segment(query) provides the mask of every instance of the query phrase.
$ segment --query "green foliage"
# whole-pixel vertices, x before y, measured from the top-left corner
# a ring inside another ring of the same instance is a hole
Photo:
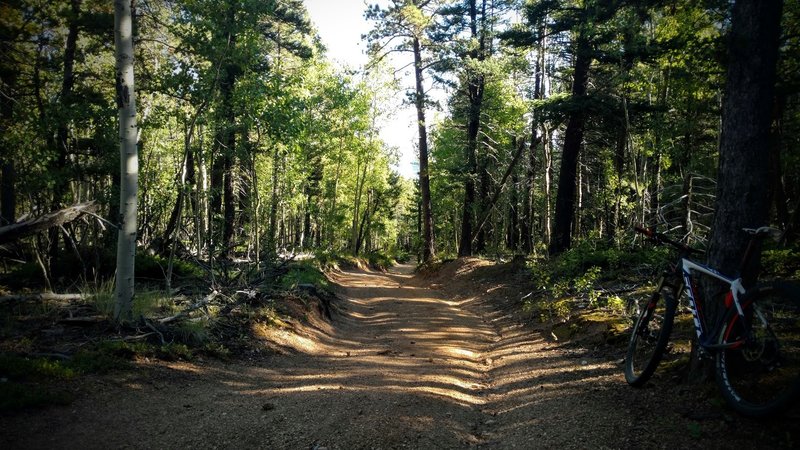
[[[396,264],[396,261],[390,256],[377,251],[367,254],[367,260],[371,268],[372,267],[381,270],[387,270]]]
[[[340,260],[338,256],[327,252],[322,252],[313,260],[300,261],[290,265],[287,273],[281,277],[280,286],[286,289],[293,289],[302,284],[309,284],[324,288],[329,288],[329,282],[321,270],[321,268],[330,268],[336,266]]]
[[[199,318],[181,321],[175,325],[174,330],[178,341],[195,347],[204,345],[210,337],[209,330],[212,325],[211,321],[206,317],[199,317]]]
[[[613,311],[621,313],[624,312],[627,306],[627,302],[623,299],[617,295],[611,295],[606,297],[604,302],[602,301],[598,302],[598,306],[605,306]]]
[[[113,314],[115,300],[113,295],[114,289],[113,280],[108,280],[98,283],[85,283],[80,290],[83,295],[87,295],[89,297],[89,301],[93,304],[95,309],[102,314],[111,317]]]
[[[616,313],[624,312],[628,302],[615,294],[603,296],[599,285],[605,280],[619,280],[645,274],[649,276],[661,270],[666,256],[665,249],[649,247],[623,250],[601,241],[590,241],[586,240],[552,260],[534,260],[529,266],[532,282],[541,293],[527,299],[523,306],[526,311],[538,314],[543,321],[566,320],[572,315],[577,299],[587,299],[589,307],[606,308]]]
[[[174,304],[171,297],[165,292],[158,290],[142,290],[136,293],[132,307],[133,317],[152,317],[159,313],[170,312],[174,309]],[[95,284],[86,284],[81,288],[81,292],[85,295],[87,295],[97,311],[110,317],[113,313],[115,302],[113,280],[108,280]]]
[[[104,373],[110,370],[126,367],[125,362],[118,357],[99,348],[91,350],[81,350],[68,360],[53,360],[41,357],[29,358],[5,354],[0,354],[0,411],[15,411],[23,408],[70,404],[74,399],[73,395],[56,386],[54,382],[72,379],[82,373]]]
[[[640,247],[628,248],[616,247],[607,241],[596,239],[584,239],[572,248],[551,260],[547,264],[552,274],[557,274],[561,277],[568,277],[573,278],[581,276],[588,270],[594,267],[599,268],[598,275],[602,273],[602,278],[613,278],[623,272],[639,266],[651,270],[660,270],[663,261],[669,250],[665,248]]]
[[[115,340],[108,340],[99,342],[94,348],[78,351],[69,363],[82,373],[107,373],[113,370],[125,369],[130,367],[130,360],[147,357],[168,360],[191,360],[194,356],[192,351],[185,343],[169,343],[162,345],[152,344],[145,342],[130,342]]]
[[[544,296],[535,298],[527,301],[523,304],[523,311],[527,313],[535,314],[541,322],[554,322],[567,320],[570,316],[572,312],[572,301],[568,298],[552,298]]]
[[[140,279],[144,279],[161,280],[165,279],[169,262],[167,258],[162,257],[158,255],[151,255],[141,252],[136,254],[135,264],[136,276]],[[173,276],[187,278],[202,278],[206,275],[202,269],[191,263],[175,258],[173,261]]]
[[[397,263],[404,264],[408,262],[412,260],[413,255],[405,250],[399,249],[400,250],[396,250],[394,254],[392,260],[393,258]]]
[[[95,373],[104,374],[116,370],[126,369],[130,367],[128,360],[130,355],[132,356],[134,351],[130,347],[111,346],[110,344],[102,343],[92,349],[80,350],[69,360],[69,365],[75,369],[78,373]]]
[[[18,381],[32,379],[38,380],[47,379],[59,379],[63,380],[73,378],[76,374],[76,370],[61,361],[44,358],[27,358],[4,354],[0,354],[0,377]]]
[[[105,340],[77,352],[68,359],[62,360],[55,360],[43,357],[24,357],[5,354],[0,354],[0,410],[13,410],[31,406],[42,406],[54,404],[67,404],[72,401],[72,396],[56,388],[55,382],[72,379],[81,374],[102,374],[130,368],[130,360],[139,357],[150,357],[168,360],[191,360],[195,354],[186,344],[172,343],[164,345],[154,345],[143,342],[128,342],[116,340]],[[207,354],[224,358],[229,356],[229,352],[224,346],[208,344],[201,349]]]
[[[358,260],[354,257],[345,253],[341,252],[326,250],[317,250],[314,255],[314,259],[319,266],[320,269],[324,270],[336,268],[343,268],[358,267]]]
[[[224,345],[220,343],[214,342],[206,342],[201,349],[202,353],[215,358],[225,361],[231,360],[231,350]]]
[[[762,254],[761,263],[763,267],[763,275],[767,277],[796,278],[800,278],[800,252],[793,248],[785,248],[787,249],[765,250]]]

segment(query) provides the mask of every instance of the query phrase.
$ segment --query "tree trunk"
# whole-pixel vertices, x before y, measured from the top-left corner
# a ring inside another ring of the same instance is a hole
[[[471,239],[473,240],[477,239],[480,235],[492,212],[503,191],[505,184],[510,176],[514,171],[518,162],[526,148],[524,140],[518,140],[517,147],[508,166],[490,199],[488,192],[484,195],[487,199],[484,206],[484,210],[477,222],[476,230]]]
[[[420,40],[416,37],[413,39],[414,63],[416,86],[415,104],[417,111],[417,116],[419,140],[419,184],[422,206],[423,240],[422,263],[431,262],[435,255],[435,250],[433,230],[433,222],[431,201],[428,158],[427,132],[425,118],[425,94],[423,86],[423,73]]]
[[[465,182],[465,192],[462,216],[461,231],[461,240],[458,250],[458,257],[469,256],[473,254],[472,241],[472,222],[475,206],[475,182],[477,166],[477,148],[478,142],[477,138],[480,128],[480,123],[485,83],[485,79],[482,73],[475,73],[469,75],[467,90],[469,105],[467,124],[467,142],[466,151],[467,175]],[[477,5],[475,0],[470,0],[469,3],[471,35],[473,39],[478,39]],[[470,57],[479,61],[484,60],[484,37],[480,36],[479,47],[470,52]],[[483,12],[485,16],[485,0],[483,6]]]
[[[771,167],[769,176],[772,181],[771,194],[775,207],[775,212],[778,222],[782,229],[786,229],[790,220],[790,215],[788,210],[786,190],[785,191],[782,158],[781,154],[783,145],[783,117],[786,106],[786,93],[776,94],[775,105],[773,109],[773,119],[774,125],[770,134],[770,146],[771,150],[770,159]]]
[[[523,249],[526,254],[530,254],[533,250],[533,225],[534,213],[536,157],[535,153],[536,147],[529,148],[528,163],[526,167],[525,180],[525,190],[523,200],[523,211],[521,223],[521,238]]]
[[[488,199],[491,189],[491,178],[488,170],[486,158],[485,157],[480,160],[478,171],[478,200],[476,205],[476,209],[478,216],[488,218],[492,212],[492,205],[489,205]],[[486,253],[487,241],[491,239],[491,231],[492,226],[491,221],[483,221],[474,233],[474,242],[475,240],[474,252],[479,254]]]
[[[518,175],[514,172],[511,179],[512,187],[510,195],[508,220],[509,220],[508,228],[507,245],[508,249],[516,253],[519,249],[520,226],[519,209],[518,187],[519,183]]]
[[[10,144],[4,138],[9,127],[13,122],[13,109],[15,101],[13,97],[17,76],[17,70],[13,67],[8,67],[4,64],[0,75],[7,85],[8,93],[0,97],[0,143],[3,147],[3,156],[0,160],[2,173],[0,184],[0,226],[12,224],[16,221],[16,193],[15,189],[16,179],[15,165],[13,156],[14,152],[9,146]],[[0,49],[8,54],[9,48],[2,42]]]
[[[552,177],[552,151],[549,128],[545,128],[543,135],[543,139],[544,175],[543,191],[544,203],[543,234],[544,243],[549,249],[552,239],[552,201],[551,197]]]
[[[773,99],[782,1],[736,0],[733,11],[733,19],[728,51],[730,56],[723,106],[723,122],[720,149],[718,182],[713,230],[708,259],[712,265],[724,272],[731,273],[735,271],[744,246],[748,239],[740,230],[744,227],[758,227],[766,224],[769,205],[769,141],[771,113]]]
[[[58,125],[55,136],[49,135],[47,142],[50,149],[56,151],[56,158],[52,168],[55,181],[53,192],[53,201],[51,205],[51,210],[57,210],[63,208],[63,199],[68,187],[68,180],[66,172],[69,142],[69,132],[66,118],[61,117],[57,121]],[[75,79],[74,72],[74,67],[79,29],[79,19],[81,0],[70,0],[69,22],[64,54],[62,84],[60,94],[61,107],[66,109],[72,102],[72,93]],[[51,274],[55,266],[59,256],[60,229],[51,229],[49,233],[49,250]]]
[[[626,128],[621,128],[617,137],[616,150],[614,156],[614,165],[616,178],[616,182],[614,188],[614,195],[615,201],[614,205],[613,218],[608,230],[609,237],[616,242],[621,226],[621,206],[623,194],[622,189],[622,184],[624,175],[625,161],[625,148],[628,137]]]
[[[276,146],[273,152],[273,163],[271,181],[271,193],[269,219],[269,224],[267,237],[268,255],[274,255],[277,250],[277,235],[278,227],[277,218],[279,202],[279,191],[278,180],[280,169],[280,153],[278,144],[272,144]]]
[[[179,173],[176,177],[177,196],[165,230],[161,239],[161,246],[157,251],[163,252],[170,247],[174,238],[173,235],[177,230],[184,206],[184,199],[187,194],[186,189],[186,181],[188,176],[189,168],[192,163],[190,140],[185,137],[185,145],[183,162]]]
[[[527,184],[523,224],[522,237],[525,252],[529,254],[534,251],[534,215],[536,170],[537,166],[536,149],[546,136],[546,132],[540,133],[540,126],[543,130],[545,125],[540,123],[538,111],[534,108],[531,121],[531,140],[529,148],[528,165],[526,174]],[[545,95],[544,89],[545,81],[544,75],[545,65],[545,39],[542,37],[539,41],[537,55],[535,64],[534,99],[539,100],[543,99]],[[549,179],[546,173],[546,184],[545,191],[549,196]],[[546,28],[539,26],[539,36],[544,36]],[[549,216],[547,216],[548,226],[549,231]],[[549,198],[546,202],[549,209]],[[544,142],[545,150],[548,144]]]
[[[0,202],[2,205],[0,212],[0,226],[12,224],[15,222],[16,214],[15,172],[15,166],[13,160],[2,161],[2,181],[0,181]]]
[[[575,198],[577,173],[580,150],[582,146],[585,117],[584,108],[576,107],[570,115],[565,133],[556,204],[555,222],[549,251],[550,255],[556,255],[568,249],[571,244],[571,233],[575,212]],[[572,88],[572,101],[579,104],[585,99],[591,62],[591,45],[581,31],[577,38],[574,68],[574,78]]]
[[[722,111],[722,125],[715,210],[708,256],[709,264],[723,273],[736,274],[739,268],[740,258],[749,239],[741,229],[745,227],[753,228],[767,224],[769,208],[769,138],[780,30],[782,1],[737,0],[733,8],[732,26],[728,43],[729,61]],[[720,309],[716,299],[707,296],[715,291],[713,287],[706,287],[706,310],[709,317],[717,317]],[[753,281],[760,254],[756,251],[749,267],[745,267],[741,274],[746,285]],[[690,377],[699,377],[710,369],[694,357]]]
[[[117,268],[115,288],[115,301],[114,318],[119,321],[130,320],[132,315],[132,301],[134,293],[134,264],[136,248],[138,171],[136,107],[134,85],[133,18],[131,8],[133,0],[115,0],[115,45],[116,67],[116,90],[119,124],[121,185],[120,192],[120,203],[121,217],[117,248]]]
[[[368,162],[362,162],[360,156],[356,170],[356,189],[354,197],[353,212],[351,228],[351,251],[356,257],[359,253],[360,241],[359,220],[361,216],[361,203],[364,185],[366,179]],[[368,201],[366,209],[370,206]]]

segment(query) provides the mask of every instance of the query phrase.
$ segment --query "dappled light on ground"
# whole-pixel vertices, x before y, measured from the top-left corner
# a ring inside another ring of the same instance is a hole
[[[587,348],[562,346],[516,320],[517,313],[497,306],[513,294],[491,277],[473,285],[441,290],[426,288],[491,264],[469,259],[454,267],[446,267],[437,279],[426,280],[411,276],[407,265],[389,274],[357,270],[332,274],[341,289],[332,322],[289,321],[281,326],[260,326],[253,335],[278,352],[258,352],[231,364],[215,361],[176,362],[140,361],[140,371],[115,375],[98,381],[84,397],[68,408],[28,413],[0,420],[0,426],[17,432],[0,436],[0,448],[58,447],[76,437],[97,447],[169,448],[220,447],[243,448],[568,448],[607,447],[615,448],[714,447],[714,437],[725,432],[744,447],[757,447],[765,438],[759,426],[730,419],[696,423],[684,413],[697,400],[691,388],[665,400],[670,406],[652,410],[654,400],[663,394],[655,389],[632,390],[624,383],[617,355],[608,356]],[[659,433],[650,432],[653,412],[660,414]],[[701,433],[687,434],[687,426],[702,426]]]

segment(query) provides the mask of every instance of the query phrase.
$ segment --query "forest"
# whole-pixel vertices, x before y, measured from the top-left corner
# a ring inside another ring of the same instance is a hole
[[[768,225],[785,230],[781,248],[764,251],[762,261],[768,273],[795,277],[800,267],[800,155],[800,2],[769,0],[385,0],[363,7],[370,30],[362,38],[370,61],[362,68],[333,63],[303,0],[6,0],[0,3],[0,293],[0,368],[7,371],[11,355],[52,356],[34,337],[21,341],[35,314],[58,321],[88,314],[127,347],[135,334],[157,343],[180,342],[229,357],[232,322],[253,319],[260,298],[274,312],[282,299],[317,297],[325,316],[336,315],[334,284],[347,286],[346,275],[329,275],[331,268],[356,266],[384,272],[395,264],[415,266],[420,274],[436,274],[455,260],[515,265],[523,275],[497,272],[496,282],[520,283],[518,313],[558,324],[578,315],[577,304],[560,302],[561,297],[587,295],[590,306],[624,309],[620,293],[659,270],[651,266],[664,252],[642,248],[633,226],[648,226],[706,252],[702,258],[727,273],[735,271],[747,239],[740,229]],[[414,108],[415,178],[399,172],[400,151],[380,135],[400,107]],[[479,433],[460,444],[492,443]],[[288,438],[273,445],[291,447],[300,442]],[[61,304],[59,314],[45,306],[48,300]],[[73,349],[56,352],[73,360]],[[271,315],[263,323],[284,323]],[[28,310],[31,301],[45,309]]]
[[[473,255],[557,255],[584,241],[619,247],[635,223],[662,224],[690,241],[708,239],[716,191],[727,56],[725,38],[730,22],[729,2],[511,2],[397,2],[365,12],[375,26],[367,38],[375,62],[367,71],[341,70],[329,63],[301,2],[136,2],[134,40],[139,157],[137,251],[165,258],[192,259],[209,266],[216,260],[242,259],[257,264],[290,252],[327,251],[357,255],[375,252],[398,259],[417,254],[421,260]],[[95,202],[97,218],[55,227],[6,249],[5,269],[14,270],[23,262],[45,286],[73,287],[76,279],[96,282],[113,276],[114,245],[120,208],[119,148],[114,84],[113,9],[108,3],[75,0],[70,2],[5,2],[3,15],[2,220],[5,225],[87,201]],[[785,226],[796,222],[798,126],[797,7],[789,1],[780,19],[774,100],[759,113],[771,116],[769,136],[761,136],[759,159],[771,161],[767,172],[751,182],[769,190],[771,222]],[[402,179],[392,167],[398,155],[380,139],[375,120],[390,108],[384,103],[393,89],[407,89],[419,116],[419,180]],[[392,51],[414,67],[417,86],[403,86],[382,61]],[[448,93],[446,104],[435,104],[426,97],[426,78]]]

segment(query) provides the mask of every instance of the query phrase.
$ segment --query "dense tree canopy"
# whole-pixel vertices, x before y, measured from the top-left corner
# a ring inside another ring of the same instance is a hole
[[[733,11],[729,1],[544,1],[477,0],[395,1],[367,7],[364,17],[372,23],[369,70],[342,70],[331,65],[301,1],[142,0],[134,10],[134,42],[140,157],[137,246],[166,257],[194,258],[211,267],[224,261],[272,262],[278,255],[309,250],[418,254],[425,261],[436,255],[506,254],[529,255],[558,254],[583,241],[619,245],[633,223],[658,223],[689,240],[705,239],[712,224],[726,75],[740,56],[726,52]],[[120,209],[113,41],[113,8],[95,0],[17,0],[3,3],[0,32],[2,219],[3,224],[91,199],[100,202],[99,218],[52,229],[5,251],[39,266],[48,283],[111,275],[109,243],[114,241]],[[769,185],[770,222],[788,226],[798,223],[798,127],[798,6],[790,1],[782,11],[774,91],[768,143],[770,162],[766,179],[752,181]],[[408,89],[418,117],[419,180],[406,180],[395,172],[396,152],[381,140],[377,125],[391,108],[387,103],[397,88]],[[414,82],[393,81],[394,63],[413,66]],[[430,98],[430,81],[448,99],[438,106]]]

